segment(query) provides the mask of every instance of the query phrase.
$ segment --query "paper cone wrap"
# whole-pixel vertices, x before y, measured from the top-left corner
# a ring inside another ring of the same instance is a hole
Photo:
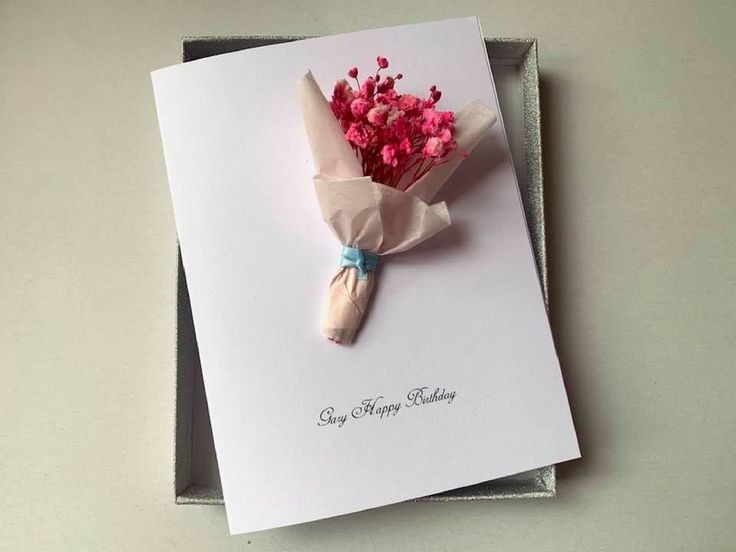
[[[406,191],[388,186],[375,182],[363,174],[359,159],[346,139],[338,121],[310,71],[298,83],[302,112],[317,173],[313,179],[323,218],[341,244],[377,254],[381,256],[408,250],[451,225],[449,212],[444,202],[429,204],[464,158],[458,152],[470,152],[496,120],[496,115],[480,102],[474,102],[457,113],[455,123],[455,137],[457,148],[448,161],[432,169]],[[370,271],[364,279],[360,279],[358,269],[349,266],[340,268],[330,284],[328,303],[322,325],[322,334],[336,342],[349,343],[353,341],[367,307],[375,283],[376,271]]]
[[[342,267],[335,275],[330,283],[328,299],[328,307],[325,311],[322,326],[322,334],[329,339],[338,343],[352,343],[359,327],[373,290],[375,279],[375,272],[370,272],[365,280],[359,280],[357,270],[349,267]]]

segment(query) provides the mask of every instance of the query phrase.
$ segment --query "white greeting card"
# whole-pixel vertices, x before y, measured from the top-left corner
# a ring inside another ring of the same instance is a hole
[[[327,286],[341,250],[321,216],[312,181],[313,171],[295,83],[310,69],[325,92],[352,66],[371,68],[379,54],[404,74],[401,91],[422,94],[431,83],[443,90],[442,109],[456,110],[476,99],[499,112],[481,30],[475,17],[318,38],[222,55],[155,71],[152,77],[179,239],[186,273],[230,532],[249,532],[348,513],[465,486],[578,457],[578,447],[546,313],[502,121],[496,124],[441,192],[452,214],[452,226],[413,250],[385,260],[371,308],[354,346],[337,345],[322,338],[318,328]]]

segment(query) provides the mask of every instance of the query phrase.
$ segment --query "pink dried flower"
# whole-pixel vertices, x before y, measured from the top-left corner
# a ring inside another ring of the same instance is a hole
[[[348,76],[351,78],[357,78],[358,74],[358,70],[357,67],[352,67],[348,72]]]
[[[427,141],[423,149],[423,154],[425,157],[434,158],[443,157],[444,151],[443,142],[439,138],[435,137],[430,137]]]
[[[360,93],[363,98],[372,98],[375,93],[376,82],[374,77],[367,77],[361,86]]]
[[[349,84],[345,79],[340,79],[342,80],[337,81],[333,90],[333,101],[346,102],[351,100],[353,96],[353,92],[352,88]]]
[[[389,76],[382,80],[378,86],[377,89],[379,93],[384,93],[389,90],[394,88],[395,82],[394,78]]]
[[[360,118],[367,114],[371,109],[373,105],[372,101],[362,98],[357,98],[350,103],[350,109],[352,113],[356,118]]]
[[[438,132],[437,136],[442,142],[446,144],[450,142],[453,138],[452,133],[449,128],[443,128]]]
[[[367,119],[372,125],[378,126],[385,125],[388,117],[388,113],[389,107],[383,103],[371,108],[367,113]]]
[[[406,137],[405,137],[403,138],[402,138],[399,144],[399,148],[401,152],[407,155],[411,153],[412,151],[412,144],[410,140]]]
[[[388,61],[385,57],[379,56],[377,58],[377,63],[379,67],[379,68],[384,69],[388,67],[389,65]]]
[[[345,135],[347,140],[351,142],[360,148],[367,148],[369,144],[370,138],[368,130],[363,123],[357,122],[353,122],[349,127]]]
[[[388,144],[383,147],[381,151],[383,163],[390,166],[395,167],[398,165],[398,161],[397,157],[398,149],[395,144]]]
[[[393,89],[389,89],[384,92],[375,96],[377,103],[389,104],[395,101],[397,97],[397,93]]]
[[[423,134],[430,136],[436,134],[442,121],[441,115],[432,108],[425,108],[422,113],[422,117],[421,130]]]
[[[407,119],[402,116],[398,116],[391,126],[391,129],[398,138],[402,139],[409,136],[411,132],[411,125]]]
[[[416,96],[409,94],[402,94],[398,99],[397,105],[399,109],[406,111],[417,108],[419,104],[419,100]]]
[[[387,118],[386,123],[387,126],[392,126],[395,121],[404,115],[403,111],[399,110],[394,107],[390,107]]]

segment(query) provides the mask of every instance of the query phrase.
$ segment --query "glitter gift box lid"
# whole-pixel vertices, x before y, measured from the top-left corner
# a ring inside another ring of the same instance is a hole
[[[486,39],[486,48],[493,71],[513,157],[545,302],[549,303],[548,291],[541,147],[539,88],[536,39]],[[174,486],[176,504],[223,504],[223,499],[209,420],[185,275],[179,255],[177,286],[177,345]],[[416,501],[447,501],[553,497],[556,492],[555,465],[422,498]],[[304,37],[262,36],[258,37],[193,37],[183,39],[183,62],[235,51],[296,40]]]

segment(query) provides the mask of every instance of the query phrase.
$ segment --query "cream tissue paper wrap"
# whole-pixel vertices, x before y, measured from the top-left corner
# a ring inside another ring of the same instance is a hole
[[[456,113],[455,126],[456,150],[447,161],[431,170],[405,191],[374,182],[363,174],[360,160],[345,137],[337,119],[312,74],[308,73],[297,82],[302,112],[316,170],[313,180],[323,218],[342,244],[382,256],[408,250],[449,226],[452,222],[445,202],[429,204],[464,158],[459,152],[470,152],[496,120],[496,114],[479,101],[475,101]],[[369,270],[365,279],[359,279],[359,270],[352,266],[340,267],[330,284],[328,303],[322,325],[322,335],[338,343],[352,343],[367,307],[375,282],[375,270]]]

